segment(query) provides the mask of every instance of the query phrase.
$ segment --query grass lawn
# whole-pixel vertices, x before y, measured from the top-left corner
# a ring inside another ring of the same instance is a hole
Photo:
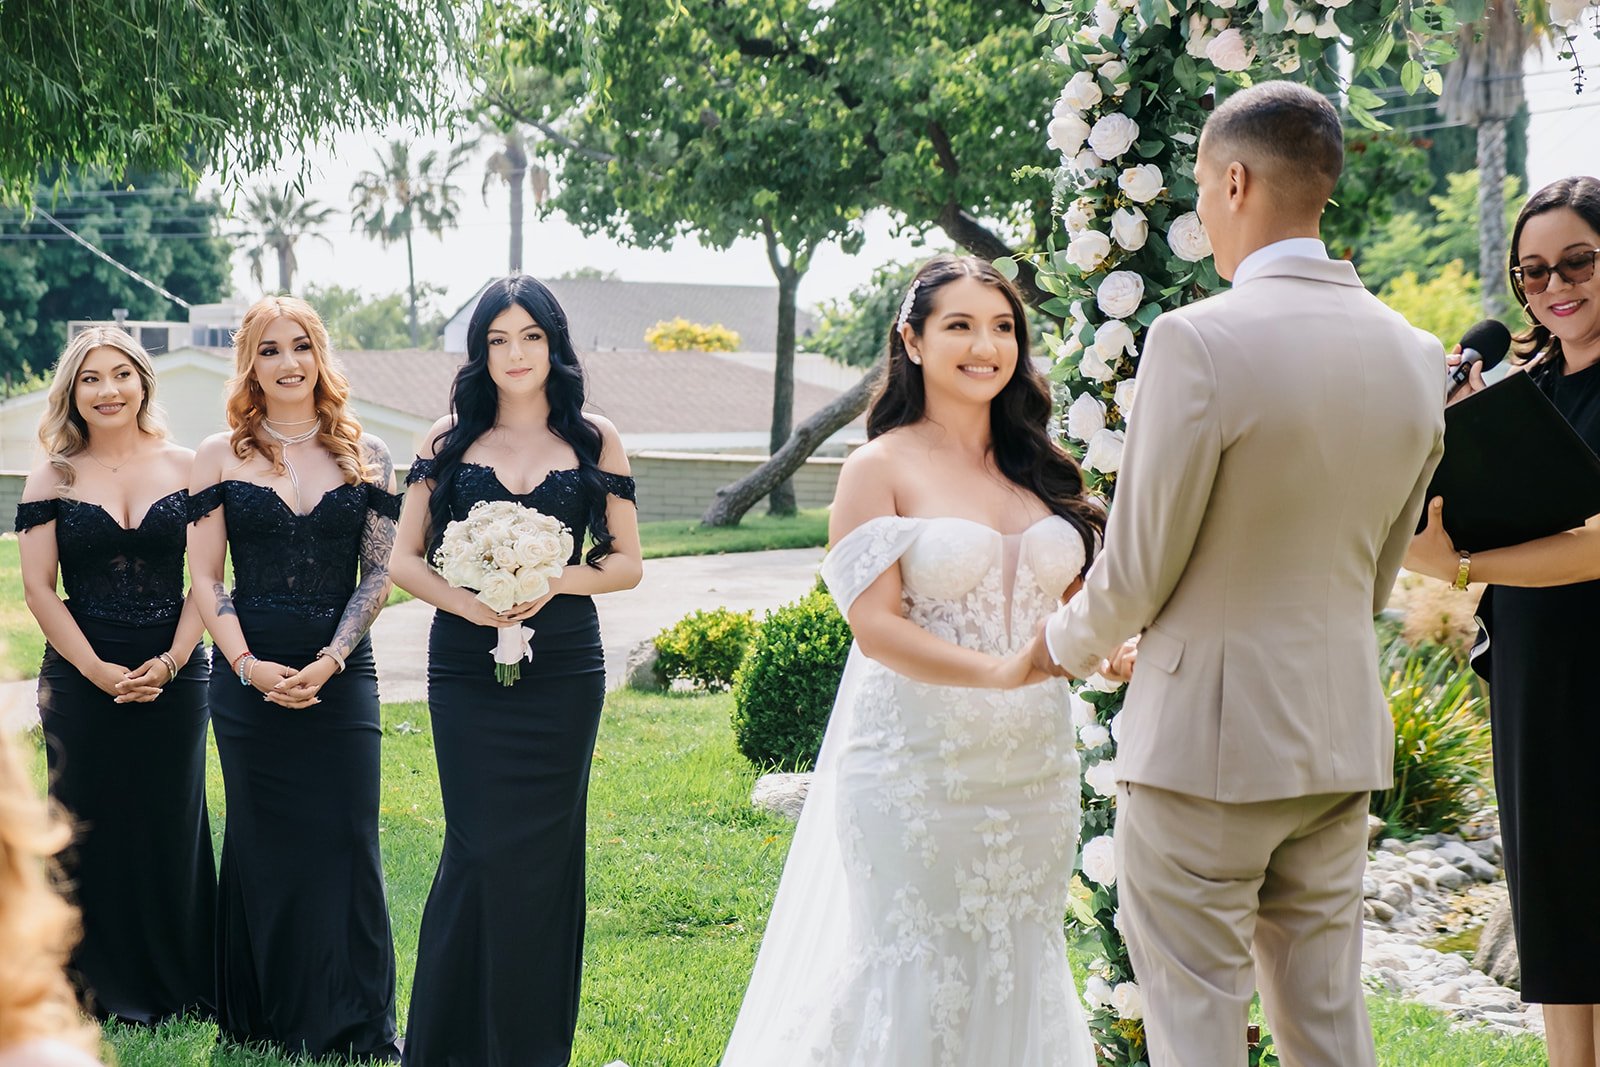
[[[0,535],[0,680],[36,677],[44,647],[44,639],[25,604],[19,563],[19,543],[14,534]]]
[[[590,805],[589,916],[583,1001],[573,1065],[596,1067],[620,1058],[633,1067],[714,1067],[736,1014],[790,838],[790,824],[751,810],[747,799],[755,775],[734,750],[728,722],[730,696],[621,694],[609,698],[597,750]],[[402,1026],[409,997],[418,924],[442,838],[442,815],[426,708],[412,704],[385,706],[382,835],[399,972],[398,996]],[[1545,1063],[1540,1041],[1451,1031],[1440,1015],[1377,997],[1369,999],[1384,1067],[1532,1067]],[[109,1032],[122,1067],[281,1067],[290,1061],[253,1051],[215,1047],[215,1025],[185,1021],[152,1032],[117,1027]],[[214,825],[219,833],[225,811],[213,752],[209,794]],[[1074,951],[1075,968],[1087,962]]]

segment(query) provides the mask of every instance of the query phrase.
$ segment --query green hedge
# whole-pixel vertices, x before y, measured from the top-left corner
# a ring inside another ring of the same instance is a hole
[[[817,589],[791,604],[768,613],[734,679],[735,708],[731,719],[740,753],[757,766],[805,770],[814,764],[852,642],[851,630],[826,590]]]

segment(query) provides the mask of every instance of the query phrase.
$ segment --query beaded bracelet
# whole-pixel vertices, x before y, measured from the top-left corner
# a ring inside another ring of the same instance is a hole
[[[259,659],[247,650],[240,656],[236,662],[237,675],[241,685],[247,686],[251,685],[250,676],[250,669]]]

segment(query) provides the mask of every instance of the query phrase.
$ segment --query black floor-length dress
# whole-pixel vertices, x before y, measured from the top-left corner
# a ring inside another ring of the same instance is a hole
[[[98,1017],[152,1024],[189,1010],[208,1015],[214,1010],[213,947],[215,876],[205,793],[208,658],[199,646],[153,702],[118,704],[47,645],[38,680],[39,707],[48,750],[50,793],[72,815],[76,834],[62,861],[82,913],[83,935],[69,966],[87,1007]],[[53,521],[67,606],[98,657],[132,670],[171,647],[183,601],[187,493],[180,490],[154,503],[135,528],[124,528],[97,504],[66,499],[25,502],[17,510],[18,531]]]
[[[1600,791],[1595,784],[1594,757],[1600,750],[1600,677],[1593,668],[1600,651],[1600,580],[1550,588],[1489,587],[1478,612],[1490,641],[1474,665],[1489,679],[1496,787],[1514,927],[1521,961],[1523,1000],[1532,1003],[1600,1004],[1600,913],[1595,906],[1595,886],[1600,883]],[[1536,370],[1542,388],[1590,447],[1600,451],[1600,363],[1567,376]]]
[[[376,673],[369,638],[364,636],[309,708],[289,709],[271,703],[219,663],[211,678],[211,709],[225,786],[226,812],[217,915],[217,1008],[221,1031],[238,1042],[267,1043],[294,1053],[397,1059],[394,956],[379,846],[380,715]],[[358,556],[368,508],[394,517],[398,498],[366,483],[334,487],[305,515],[296,514],[272,488],[228,479],[193,496],[190,517],[197,519],[223,506],[235,579],[232,599],[248,648],[259,658],[299,669],[331,641],[357,580]]]
[[[604,695],[604,661],[594,602],[588,596],[556,595],[531,620],[533,654],[516,685],[503,687],[494,676],[495,630],[437,611],[430,631],[428,685],[431,720],[446,817],[445,845],[422,920],[404,1053],[408,1067],[563,1067],[570,1059],[578,1012],[585,915],[585,828],[589,771]],[[573,532],[575,551],[568,565],[579,564],[593,493],[576,470],[556,470],[529,494],[511,494],[489,467],[463,463],[452,480],[451,517],[461,519],[479,500],[512,500],[559,519]],[[634,500],[633,480],[599,472],[603,491]],[[407,481],[432,478],[432,461],[416,459]]]

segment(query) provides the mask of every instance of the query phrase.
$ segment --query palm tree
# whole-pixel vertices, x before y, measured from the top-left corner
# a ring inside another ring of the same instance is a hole
[[[417,288],[414,265],[413,232],[419,228],[437,237],[458,220],[458,188],[451,179],[462,164],[467,146],[458,146],[442,157],[433,149],[419,156],[413,167],[411,145],[401,140],[391,141],[386,152],[378,151],[378,169],[362,172],[352,187],[352,228],[360,228],[386,246],[403,239],[407,253],[410,333],[412,346],[419,344]]]
[[[257,241],[247,251],[252,279],[264,287],[264,261],[269,252],[276,255],[278,270],[278,292],[291,293],[296,266],[295,245],[302,236],[313,236],[331,245],[326,236],[315,231],[336,211],[312,199],[307,199],[291,188],[280,190],[265,184],[251,192],[245,203],[244,220],[251,224],[251,234]]]
[[[489,185],[497,179],[509,188],[509,273],[519,273],[522,269],[523,215],[524,180],[530,186],[536,206],[542,206],[549,194],[549,172],[537,162],[530,164],[522,131],[513,125],[507,130],[486,121],[483,139],[499,141],[498,147],[486,162],[481,192],[486,204]]]
[[[1508,310],[1508,293],[1502,279],[1508,254],[1504,202],[1506,171],[1506,128],[1525,103],[1523,64],[1527,51],[1550,30],[1548,3],[1532,0],[1491,0],[1483,19],[1463,26],[1457,41],[1458,58],[1446,68],[1439,109],[1446,120],[1476,128],[1476,158],[1479,183],[1479,275],[1484,314],[1498,318]]]

